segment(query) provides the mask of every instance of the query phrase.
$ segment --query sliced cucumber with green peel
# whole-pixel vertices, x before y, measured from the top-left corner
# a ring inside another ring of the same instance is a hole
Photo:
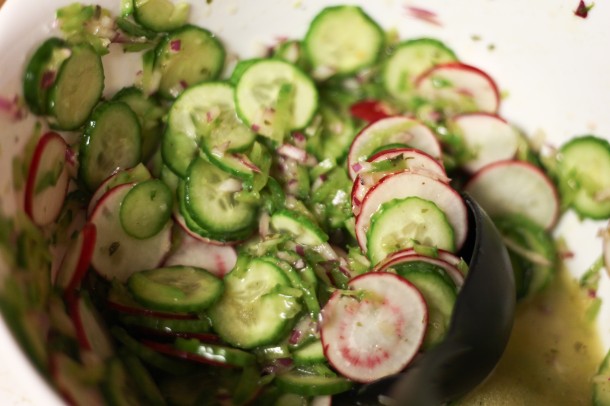
[[[317,246],[325,243],[328,239],[328,235],[317,225],[310,219],[295,211],[287,210],[284,209],[277,212],[272,215],[270,221],[271,226],[278,232],[284,232],[290,234],[298,244],[301,244],[311,246]]]
[[[45,115],[48,110],[48,97],[49,89],[56,79],[59,70],[64,61],[70,57],[71,53],[69,45],[62,39],[52,37],[48,39],[40,45],[31,57],[25,69],[23,81],[23,90],[24,98],[28,106],[33,113],[39,115]]]
[[[156,150],[159,144],[162,132],[162,125],[161,121],[164,114],[163,109],[155,99],[148,97],[139,89],[135,87],[126,87],[115,94],[112,100],[125,102],[134,112],[138,117],[140,121],[142,140],[142,161],[147,162],[152,156]]]
[[[127,283],[132,294],[137,301],[154,310],[181,312],[200,312],[210,306],[219,298],[223,291],[223,281],[206,270],[200,268],[184,266],[172,266],[138,272],[131,275]]]
[[[157,32],[162,32],[174,30],[182,26],[187,22],[190,10],[190,6],[187,2],[174,3],[169,0],[133,0],[133,14],[136,21],[144,27]]]
[[[155,67],[161,72],[161,80],[159,86],[159,93],[165,98],[175,98],[190,86],[201,82],[217,79],[223,68],[225,60],[225,51],[223,46],[213,34],[202,28],[191,25],[185,25],[169,34],[157,47],[156,52]]]
[[[255,134],[237,118],[235,111],[234,96],[234,89],[229,83],[221,82],[206,82],[187,89],[174,103],[169,111],[167,128],[162,141],[162,154],[165,164],[177,174],[182,177],[186,176],[187,169],[194,157],[199,154],[199,147],[204,136],[210,137],[210,145],[219,147],[228,152],[243,151],[249,148],[255,140]]]
[[[384,33],[380,26],[373,20],[358,6],[342,6],[325,7],[312,21],[306,34],[304,41],[306,52],[312,65],[314,77],[322,79],[335,75],[341,75],[352,74],[372,65],[378,60],[384,47],[385,37]]]
[[[100,99],[104,88],[104,73],[101,58],[91,46],[83,44],[71,47],[71,56],[62,63],[55,80],[49,90],[48,99],[48,111],[51,116],[51,125],[62,130],[73,130],[82,126],[85,122]]]
[[[280,145],[286,133],[290,131],[304,128],[311,120],[317,110],[318,102],[318,92],[311,78],[297,67],[281,59],[260,59],[253,61],[245,66],[236,83],[235,94],[236,110],[241,119],[254,131],[271,139]]]
[[[323,376],[295,371],[291,371],[277,375],[274,381],[276,386],[284,391],[305,396],[314,396],[331,395],[347,391],[353,386],[353,382],[345,378],[338,376]]]
[[[180,350],[185,351],[211,363],[217,365],[226,365],[231,366],[244,367],[255,364],[256,360],[254,355],[245,351],[230,347],[202,342],[196,339],[191,339],[177,338],[173,346]]]
[[[382,82],[385,89],[391,96],[400,101],[408,101],[413,97],[414,85],[415,79],[428,69],[437,64],[448,62],[457,61],[458,59],[454,52],[443,43],[438,40],[430,38],[419,38],[402,42],[394,47],[390,55],[384,63],[382,73]]]
[[[587,135],[572,139],[560,148],[558,162],[558,174],[561,180],[562,192],[565,198],[578,214],[584,217],[595,219],[605,219],[610,217],[610,199],[607,193],[610,189],[610,177],[606,175],[610,173],[610,143],[605,139],[592,135]]]
[[[172,213],[173,197],[171,191],[162,180],[154,179],[136,184],[127,194],[122,202],[119,215],[122,227],[126,233],[135,238],[142,239],[150,238],[163,229],[170,218]]]
[[[139,329],[150,334],[150,332],[155,332],[159,334],[171,335],[192,334],[200,334],[209,333],[211,329],[211,322],[209,318],[203,316],[199,318],[191,319],[163,317],[151,315],[135,314],[119,314],[118,319],[123,325],[133,329]]]
[[[246,264],[235,268],[224,278],[225,290],[220,300],[210,308],[209,313],[213,323],[214,329],[224,341],[238,348],[248,349],[276,342],[288,333],[301,311],[301,306],[297,298],[285,294],[293,289],[289,280],[282,269],[266,261],[259,259],[249,259]]]
[[[79,162],[80,160],[79,176],[89,190],[94,190],[107,178],[119,169],[131,168],[140,162],[141,154],[141,131],[138,118],[128,105],[122,102],[105,102],[97,107],[93,112],[85,131],[83,140],[80,145]]]
[[[455,246],[454,231],[445,214],[434,202],[413,196],[407,198],[391,200],[385,203],[373,214],[367,236],[367,252],[372,263],[376,264],[390,254],[417,245],[423,245],[454,252]]]
[[[606,406],[610,404],[610,351],[606,356],[599,368],[597,375],[594,379],[593,388],[593,406]]]
[[[454,305],[457,297],[457,291],[456,286],[442,268],[433,264],[421,261],[407,261],[399,264],[391,266],[398,274],[406,279],[414,285],[422,294],[426,302],[428,309],[428,324],[426,333],[423,344],[424,348],[429,349],[439,344],[444,338],[449,328]]]
[[[230,234],[251,231],[256,224],[257,218],[257,206],[250,203],[235,200],[235,191],[224,186],[241,182],[202,158],[196,158],[190,166],[185,184],[185,203],[191,217],[204,229],[212,233],[221,234],[225,233]]]
[[[294,360],[295,364],[300,365],[312,364],[325,362],[326,360],[322,344],[320,340],[316,340],[303,346],[294,351],[292,355]]]

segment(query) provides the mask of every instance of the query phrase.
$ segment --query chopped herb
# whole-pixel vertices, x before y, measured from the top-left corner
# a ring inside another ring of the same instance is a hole
[[[109,251],[109,256],[112,256],[120,247],[120,242],[116,241],[118,242],[114,242],[109,246],[108,253]]]

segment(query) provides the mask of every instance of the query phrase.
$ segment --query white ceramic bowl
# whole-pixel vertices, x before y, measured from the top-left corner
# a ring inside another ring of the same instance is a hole
[[[610,58],[606,49],[610,32],[610,2],[597,2],[586,19],[574,16],[578,0],[558,0],[553,2],[470,0],[379,0],[375,2],[362,0],[344,3],[359,3],[385,28],[396,28],[403,38],[430,36],[445,41],[465,62],[482,68],[495,78],[505,95],[500,113],[531,136],[544,135],[549,143],[557,145],[576,135],[591,133],[610,138]],[[244,57],[258,55],[266,45],[274,44],[279,37],[302,37],[312,16],[323,6],[334,2],[319,0],[215,0],[209,3],[193,0],[192,21],[209,29],[219,36],[229,51]],[[72,0],[8,0],[0,12],[0,97],[9,98],[20,93],[23,66],[36,45],[53,31],[54,11]],[[2,404],[57,404],[61,403],[23,356],[4,322],[0,321],[0,397]],[[12,213],[22,204],[12,189],[11,164],[13,156],[21,151],[25,137],[32,130],[33,116],[17,122],[0,113],[0,200],[3,213]],[[605,224],[591,221],[581,222],[569,213],[561,222],[558,233],[565,238],[575,255],[566,262],[574,277],[580,276],[600,254],[602,244],[596,232]],[[136,72],[135,56],[127,57],[127,66],[109,57],[105,64],[107,79],[105,94],[112,94],[125,84],[132,83]],[[599,294],[606,299],[599,317],[600,328],[605,348],[610,347],[610,282],[604,273]],[[414,18],[408,7],[422,7],[435,13],[438,25]],[[120,0],[101,0],[97,3],[117,12]],[[10,271],[5,264],[0,264],[0,271],[3,275]]]

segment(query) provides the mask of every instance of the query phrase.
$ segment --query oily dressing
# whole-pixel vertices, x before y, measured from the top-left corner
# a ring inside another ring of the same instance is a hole
[[[550,405],[592,405],[592,380],[603,357],[603,351],[596,329],[595,323],[587,321],[584,315],[591,301],[566,270],[562,270],[545,290],[532,299],[518,304],[513,331],[506,352],[491,377],[466,398],[458,402],[459,405],[504,405],[508,406],[533,405],[539,406]]]

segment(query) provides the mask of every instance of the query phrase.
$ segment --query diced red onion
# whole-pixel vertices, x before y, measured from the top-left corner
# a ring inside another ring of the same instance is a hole
[[[41,79],[41,88],[43,89],[49,89],[54,82],[56,77],[56,72],[54,71],[45,71]]]
[[[243,154],[233,154],[235,157],[239,159],[241,163],[242,163],[251,170],[256,173],[261,173],[261,172],[260,168],[251,161],[247,155]]]
[[[170,41],[170,47],[171,51],[177,52],[181,50],[181,41],[180,39],[177,39]]]
[[[423,8],[412,6],[407,5],[406,10],[409,15],[417,19],[434,25],[441,26],[442,24],[438,18],[437,14],[429,10]]]
[[[295,251],[298,255],[302,257],[305,256],[305,250],[303,246],[298,244],[295,247]]]
[[[285,157],[293,159],[301,163],[305,163],[307,159],[307,154],[305,150],[294,146],[290,144],[284,144],[277,148],[277,153]]]
[[[256,124],[252,124],[251,126],[251,130],[255,132],[258,132],[260,130],[260,126]]]

